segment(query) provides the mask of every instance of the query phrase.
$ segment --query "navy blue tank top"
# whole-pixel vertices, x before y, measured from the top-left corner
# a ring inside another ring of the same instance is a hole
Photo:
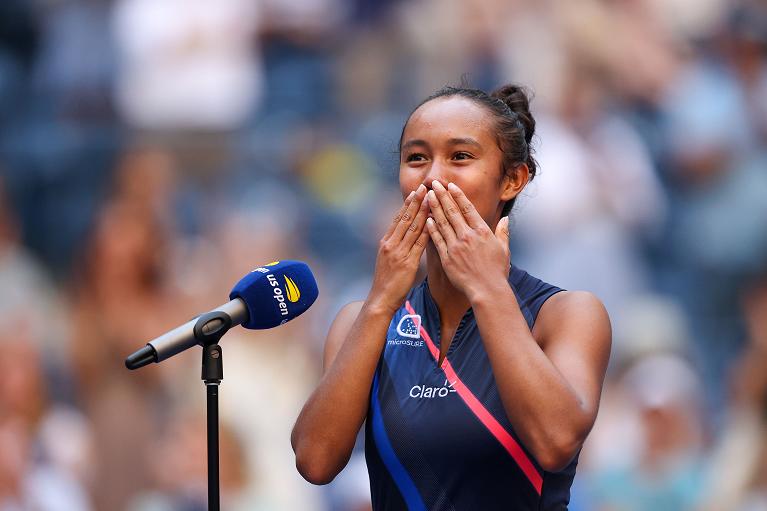
[[[456,331],[442,367],[438,367],[440,339],[440,320],[438,310],[425,281],[410,291],[402,308],[394,315],[387,333],[386,344],[374,376],[365,430],[365,451],[371,486],[372,503],[374,511],[409,510],[490,511],[494,510],[539,511],[566,510],[578,457],[562,471],[554,473],[544,471],[517,437],[505,413],[488,358],[472,310],[467,310]],[[543,302],[562,289],[546,283],[513,266],[508,280],[531,330]]]

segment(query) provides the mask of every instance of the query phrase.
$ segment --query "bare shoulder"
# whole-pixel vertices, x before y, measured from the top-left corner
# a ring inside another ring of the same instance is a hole
[[[563,291],[553,295],[549,299],[544,302],[539,314],[540,319],[544,319],[548,316],[558,316],[564,314],[578,314],[591,316],[595,316],[595,319],[609,321],[609,319],[606,308],[600,299],[592,293],[587,291]]]
[[[338,312],[329,329],[324,348],[323,365],[323,372],[325,372],[331,365],[351,329],[364,303],[363,301],[355,301],[346,304]]]
[[[602,301],[592,293],[585,291],[563,291],[551,296],[542,306],[535,325],[534,333],[544,349],[553,343],[557,344],[566,339],[583,339],[589,341],[592,347],[604,349],[609,353],[612,335],[611,325],[608,313]]]

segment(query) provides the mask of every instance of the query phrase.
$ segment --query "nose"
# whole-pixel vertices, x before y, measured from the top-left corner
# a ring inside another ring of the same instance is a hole
[[[439,182],[444,186],[447,187],[448,181],[447,170],[443,164],[435,161],[430,165],[428,169],[424,174],[422,181],[422,183],[428,190],[432,190],[432,184],[435,180]]]

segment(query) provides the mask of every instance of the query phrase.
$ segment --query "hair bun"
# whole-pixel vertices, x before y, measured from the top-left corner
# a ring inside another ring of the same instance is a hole
[[[527,88],[514,84],[508,84],[499,88],[492,92],[491,97],[497,98],[501,100],[509,107],[511,111],[517,114],[525,130],[525,139],[529,145],[535,132],[536,123],[530,111],[530,95]]]

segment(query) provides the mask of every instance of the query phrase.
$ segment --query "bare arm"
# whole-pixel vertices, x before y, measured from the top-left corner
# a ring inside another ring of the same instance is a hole
[[[479,327],[505,410],[517,433],[545,470],[554,471],[564,468],[579,451],[596,418],[602,386],[610,351],[611,333],[609,319],[601,302],[588,292],[565,292],[554,295],[543,305],[532,334],[507,283],[503,281],[497,289],[489,289],[472,302]]]
[[[315,484],[329,483],[346,465],[352,452],[357,434],[366,416],[373,375],[385,341],[385,336],[392,313],[386,310],[360,302],[354,302],[345,306],[338,314],[331,327],[326,341],[324,357],[324,374],[319,384],[301,411],[291,435],[291,442],[296,455],[297,468],[304,478]]]
[[[325,345],[323,377],[303,408],[293,429],[291,441],[296,457],[296,467],[303,477],[314,484],[327,484],[347,465],[358,432],[365,418],[369,404],[369,394],[375,370],[383,348],[389,323],[413,284],[419,261],[428,239],[424,226],[428,211],[424,188],[410,196],[381,241],[372,288],[365,302],[355,302],[346,306],[339,312],[330,329]]]

